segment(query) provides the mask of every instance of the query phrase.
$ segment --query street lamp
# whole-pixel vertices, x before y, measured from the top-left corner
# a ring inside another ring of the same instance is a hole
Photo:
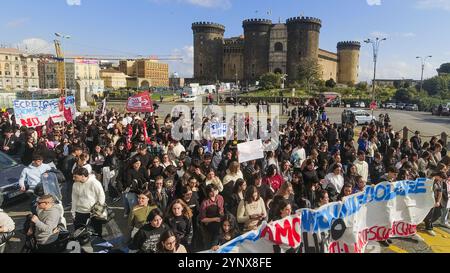
[[[426,61],[428,58],[432,58],[432,56],[430,55],[425,57],[419,57],[421,56],[416,57],[416,59],[420,59],[421,61],[421,75],[420,92],[424,91],[423,90],[423,86],[424,72]]]
[[[372,44],[373,50],[374,71],[374,74],[372,88],[372,103],[375,102],[375,94],[376,76],[377,62],[379,49],[381,42],[387,40],[387,38],[382,38],[376,37],[375,40],[371,39],[370,38],[364,41],[365,43]],[[372,107],[372,116],[373,114],[374,110]]]
[[[63,39],[67,39],[67,40],[71,38],[71,36],[69,35],[64,35],[60,33],[55,33],[55,36],[61,38],[60,41],[59,39],[61,45],[61,49],[63,53],[63,58],[64,76],[64,87],[65,93],[64,91],[65,95],[67,91],[67,80],[66,71],[65,60],[65,56],[63,51],[63,47],[62,45]]]

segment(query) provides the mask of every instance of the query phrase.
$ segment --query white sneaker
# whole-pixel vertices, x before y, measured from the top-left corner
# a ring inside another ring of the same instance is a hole
[[[449,229],[450,229],[450,224],[446,223],[440,223],[439,225],[442,227]]]
[[[428,230],[426,231],[430,236],[434,236],[432,237],[436,236],[436,233],[432,230]]]

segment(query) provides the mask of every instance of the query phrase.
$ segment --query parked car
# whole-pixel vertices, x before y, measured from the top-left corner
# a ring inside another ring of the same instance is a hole
[[[410,111],[419,111],[417,104],[408,104],[407,106],[406,104],[405,110]]]
[[[406,106],[406,104],[404,103],[398,103],[396,107],[396,109],[400,110],[404,110]]]
[[[372,121],[376,121],[376,117],[372,115],[368,112],[364,110],[351,110],[355,116],[355,124],[358,125],[367,125],[371,123]]]
[[[386,109],[396,109],[397,107],[396,103],[386,103],[385,106]]]
[[[26,167],[15,160],[6,154],[0,151],[0,171],[1,175],[0,180],[0,196],[1,194],[0,200],[4,200],[0,206],[23,194],[20,190],[18,181],[22,171]]]
[[[197,96],[193,95],[188,95],[184,97],[183,96],[182,101],[186,103],[191,102],[195,102],[195,101],[197,98]]]
[[[357,101],[355,102],[354,102],[352,106],[356,108],[365,108],[365,103],[361,101]]]

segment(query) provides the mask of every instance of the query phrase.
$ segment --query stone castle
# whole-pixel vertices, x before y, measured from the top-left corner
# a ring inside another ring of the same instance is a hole
[[[271,20],[263,19],[249,19],[243,21],[244,36],[224,39],[225,25],[209,22],[197,22],[192,24],[194,39],[194,79],[201,83],[214,83],[218,81],[235,82],[239,81],[244,84],[251,84],[258,80],[260,76],[268,72],[287,74],[288,83],[297,80],[298,68],[303,59],[312,58],[316,60],[321,67],[321,79],[326,80],[332,79],[341,84],[353,84],[358,82],[359,58],[361,43],[354,41],[338,42],[337,47],[337,53],[327,51],[319,48],[319,40],[322,23],[320,19],[309,17],[296,17],[288,19],[285,23],[273,24]]]

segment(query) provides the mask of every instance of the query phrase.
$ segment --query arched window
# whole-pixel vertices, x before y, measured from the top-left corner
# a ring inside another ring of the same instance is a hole
[[[275,51],[280,52],[278,51],[283,51],[283,44],[281,42],[277,42],[276,44],[275,42],[274,48],[275,46]]]
[[[275,74],[282,74],[282,70],[280,68],[276,68],[274,71]]]

